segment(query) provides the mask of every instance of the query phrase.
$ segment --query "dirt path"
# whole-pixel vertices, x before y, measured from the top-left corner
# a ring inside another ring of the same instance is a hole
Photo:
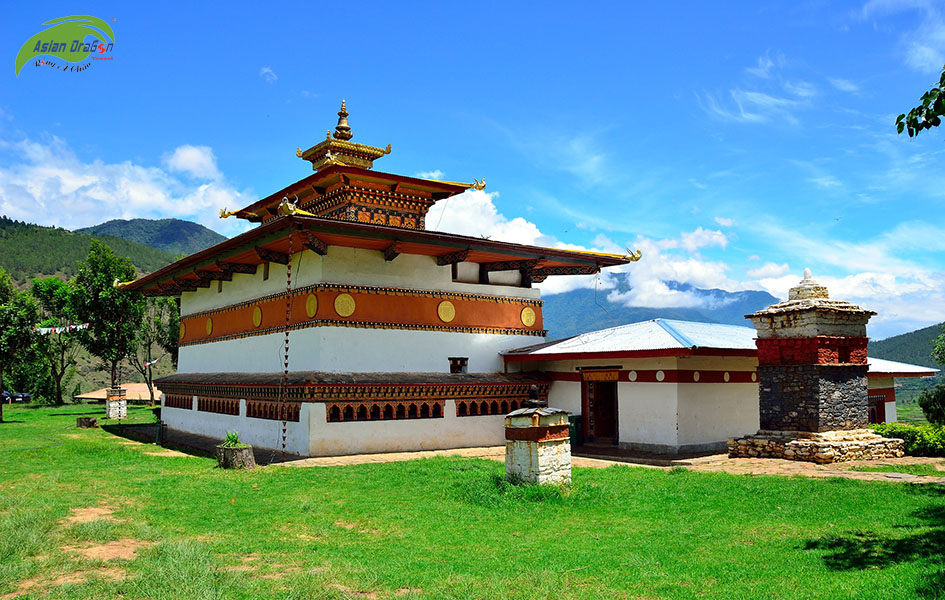
[[[681,467],[696,471],[715,472],[750,475],[769,475],[823,477],[836,477],[863,480],[945,484],[945,458],[907,457],[877,461],[858,461],[823,465],[778,459],[730,459],[725,453],[703,457],[664,461],[670,464],[660,466],[634,463],[632,458],[610,459],[575,456],[572,461],[574,467],[603,468],[618,465],[665,469]],[[285,463],[281,466],[297,468],[312,467],[323,467],[396,462],[440,456],[456,456],[504,461],[504,446],[459,449],[308,458]],[[942,477],[909,475],[904,473],[852,471],[851,468],[863,466],[899,466],[931,464],[942,470]]]

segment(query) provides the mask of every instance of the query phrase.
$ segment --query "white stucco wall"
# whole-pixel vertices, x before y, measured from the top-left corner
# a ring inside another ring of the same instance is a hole
[[[499,351],[531,343],[540,343],[544,338],[532,336],[485,334],[454,332],[366,329],[324,326],[292,331],[290,335],[290,371],[364,372],[449,372],[448,356],[469,356],[468,371],[473,372],[499,372],[504,368]],[[278,333],[180,347],[178,370],[183,373],[218,372],[282,372],[284,334]]]
[[[444,417],[435,419],[413,419],[330,423],[326,421],[326,405],[318,403],[311,404],[308,423],[311,431],[309,452],[311,456],[324,456],[369,453],[413,451],[468,447],[496,446],[504,444],[504,415],[496,415],[457,417],[454,400],[445,400]]]
[[[539,299],[540,291],[536,288],[522,288],[507,284],[516,282],[515,278],[496,280],[499,285],[453,282],[451,265],[438,266],[433,257],[417,255],[401,254],[392,261],[385,261],[382,252],[336,246],[329,246],[325,257],[308,250],[294,254],[292,258],[292,287],[296,288],[321,282],[341,284],[459,292],[531,299]],[[263,279],[264,269],[260,264],[255,274],[234,274],[231,282],[224,281],[220,293],[215,282],[208,288],[199,288],[194,292],[184,292],[181,296],[181,315],[185,316],[284,291],[286,287],[286,266],[270,262],[268,281]],[[478,265],[468,264],[467,270],[475,269],[478,282]]]
[[[549,407],[562,409],[572,414],[578,415],[582,414],[581,382],[568,381],[556,381],[551,384],[549,391],[548,400]]]
[[[725,448],[727,438],[757,433],[760,425],[758,403],[758,383],[703,384],[697,383],[678,383],[678,416],[679,420],[678,443],[681,449],[693,451]]]
[[[415,451],[467,447],[498,446],[504,444],[504,415],[494,415],[457,417],[454,400],[445,400],[443,418],[347,422],[327,422],[326,404],[320,403],[301,403],[299,422],[287,422],[286,452],[302,456],[330,456],[371,453]],[[197,411],[195,398],[193,410],[165,407],[162,398],[162,418],[169,428],[223,439],[228,431],[238,431],[241,440],[258,448],[281,451],[281,421],[246,417],[246,400],[240,400],[240,416]]]
[[[896,422],[897,420],[896,402],[885,402],[885,422]]]
[[[678,444],[677,427],[677,386],[673,384],[651,383],[620,382],[617,387],[618,401],[618,440],[621,445],[631,448],[656,451],[674,451]]]
[[[282,421],[246,417],[246,400],[240,400],[240,416],[221,414],[196,410],[196,396],[191,410],[164,406],[164,399],[162,394],[161,419],[172,429],[223,439],[228,431],[237,431],[242,442],[250,444],[257,448],[277,450],[281,452],[282,444],[281,439]],[[309,433],[308,428],[309,412],[313,404],[304,402],[301,406],[300,422],[287,422],[286,452],[306,456],[309,448]]]

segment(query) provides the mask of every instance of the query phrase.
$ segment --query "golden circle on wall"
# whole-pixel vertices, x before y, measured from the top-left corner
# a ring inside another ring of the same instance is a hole
[[[185,336],[186,332],[186,328],[184,323],[180,321],[179,328],[179,339],[181,339],[182,340]]]
[[[723,379],[726,383],[730,381],[730,373],[728,372],[724,372]]]
[[[309,318],[313,318],[317,312],[318,306],[318,301],[317,296],[313,294],[309,294],[306,299],[305,310],[306,308],[306,313]]]
[[[262,319],[262,312],[260,306],[254,306],[252,316],[253,327],[259,327],[261,323]]]
[[[534,325],[536,321],[536,314],[534,310],[530,307],[524,307],[521,312],[521,321],[526,327],[530,327]]]
[[[700,379],[700,373],[697,371],[696,370],[693,374],[693,380],[694,382],[698,382]]]
[[[659,369],[656,373],[656,380],[660,382],[662,382],[665,378],[665,376],[664,371],[660,370]]]
[[[437,307],[437,314],[441,321],[448,323],[454,320],[456,312],[455,307],[450,301],[446,300],[439,303]]]
[[[756,382],[757,380],[757,375],[756,373],[752,373],[751,376],[751,380],[752,382]]]
[[[208,317],[206,321],[206,335],[211,335],[213,329],[213,325],[212,318]]]
[[[630,382],[635,382],[637,379],[637,373],[635,370],[631,370],[628,375],[628,378]]]
[[[353,314],[356,306],[354,298],[350,294],[342,293],[335,298],[334,305],[335,312],[342,317],[347,317]]]

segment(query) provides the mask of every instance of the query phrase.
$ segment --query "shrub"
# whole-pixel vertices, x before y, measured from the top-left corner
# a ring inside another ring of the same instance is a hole
[[[941,425],[945,425],[945,383],[922,391],[917,400],[924,413],[927,420],[931,423]]]
[[[236,430],[227,432],[223,442],[220,444],[222,447],[233,448],[237,448],[246,447],[247,445],[240,442],[238,433]]]
[[[896,438],[904,440],[904,450],[907,455],[916,456],[945,456],[945,426],[941,425],[929,424],[919,426],[893,422],[877,424],[870,427],[877,433],[888,438]]]

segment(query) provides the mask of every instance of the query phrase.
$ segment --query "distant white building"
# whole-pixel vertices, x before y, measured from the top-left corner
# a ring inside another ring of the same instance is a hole
[[[727,439],[753,433],[759,429],[756,332],[752,327],[657,319],[587,333],[565,339],[503,352],[507,370],[512,373],[543,373],[552,380],[548,398],[551,406],[582,415],[585,440],[647,451],[668,453],[725,449]],[[895,421],[894,377],[918,377],[935,375],[935,369],[870,358],[868,377],[871,422]]]

